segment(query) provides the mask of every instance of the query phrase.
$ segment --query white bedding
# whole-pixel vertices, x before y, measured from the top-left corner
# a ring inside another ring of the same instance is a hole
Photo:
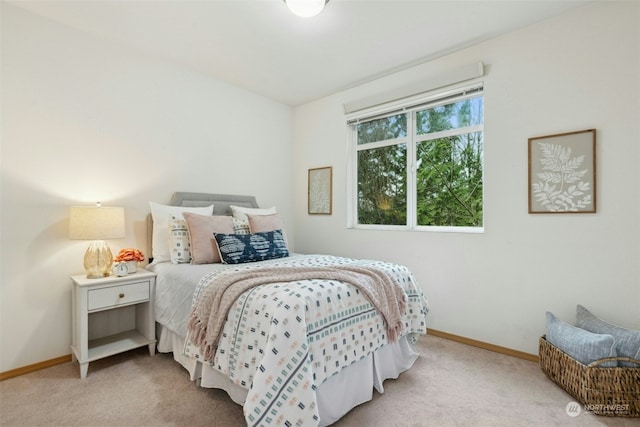
[[[316,396],[320,420],[318,425],[322,427],[330,425],[337,421],[353,408],[372,399],[374,389],[380,393],[384,392],[383,382],[387,379],[396,379],[402,373],[408,370],[419,356],[413,349],[412,345],[406,337],[401,337],[398,342],[386,345],[372,353],[362,360],[344,369],[338,374],[333,376],[317,387]],[[215,388],[225,390],[232,400],[239,405],[244,405],[248,393],[247,389],[236,385],[217,370],[209,365],[200,362],[183,354],[184,339],[158,324],[157,350],[162,353],[172,352],[174,359],[188,371],[192,381],[197,381],[202,388]]]
[[[152,263],[146,268],[157,274],[154,312],[157,323],[184,338],[187,334],[187,321],[191,308],[194,293],[199,280],[208,273],[225,268],[223,264],[175,264],[168,262]]]
[[[369,348],[349,349],[350,359],[341,364],[336,360],[338,355],[344,356],[341,345],[334,343],[330,352],[319,350],[319,336],[314,336],[316,347],[310,346],[311,359],[316,359],[309,365],[316,383],[306,391],[307,407],[297,412],[308,412],[304,416],[294,413],[281,402],[273,401],[268,407],[277,406],[284,409],[261,413],[258,424],[275,424],[290,417],[300,422],[323,425],[331,424],[354,406],[370,399],[373,387],[382,392],[382,381],[387,378],[394,378],[412,365],[417,356],[412,350],[409,340],[404,336],[397,342],[389,344],[383,334],[371,331],[380,330],[381,320],[369,315],[358,320],[367,324],[369,338],[362,338],[359,342],[368,344]],[[194,354],[190,358],[184,350],[188,316],[191,310],[193,296],[203,276],[215,276],[214,271],[239,267],[220,264],[188,265],[165,263],[151,264],[148,268],[158,274],[156,286],[155,317],[160,326],[158,351],[172,351],[176,360],[189,370],[192,380],[200,379],[202,386],[224,388],[236,403],[244,404],[258,367],[271,369],[278,379],[276,362],[272,361],[260,366],[261,360],[256,360],[260,353],[239,355],[240,348],[229,342],[221,342],[222,353],[232,351],[237,358],[236,366],[242,365],[246,368],[229,376],[228,361],[221,365],[219,356],[213,366],[196,362],[197,353],[187,345],[186,349]],[[407,288],[413,289],[413,312],[406,319],[407,333],[426,333],[424,318],[428,309],[421,293],[408,272],[398,276],[398,281],[411,282]],[[246,411],[258,411],[260,404],[245,404],[245,414],[249,423],[254,418]],[[293,256],[283,262],[293,264],[305,263],[307,258]],[[264,391],[259,392],[254,388],[253,403]],[[317,362],[324,357],[329,362],[325,366]],[[325,304],[325,309],[335,307],[337,302]],[[306,394],[299,389],[294,396]],[[319,260],[339,259],[335,257],[326,257]],[[321,312],[313,313],[314,318],[319,318]],[[331,341],[330,336],[323,345],[327,346]],[[395,268],[393,264],[381,263],[391,268]],[[239,306],[235,317],[241,316]],[[240,268],[253,268],[253,266],[241,266]],[[313,383],[310,376],[305,381]],[[322,370],[326,373],[316,377]],[[281,360],[290,360],[288,355]],[[266,261],[257,264],[271,264]]]

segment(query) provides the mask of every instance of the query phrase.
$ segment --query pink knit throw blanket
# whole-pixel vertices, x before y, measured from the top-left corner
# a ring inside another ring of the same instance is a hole
[[[244,292],[251,288],[264,284],[315,279],[328,279],[349,283],[357,287],[383,317],[387,325],[388,339],[392,342],[398,339],[404,328],[401,316],[406,309],[407,295],[395,279],[382,270],[364,266],[349,266],[341,265],[329,267],[270,267],[225,274],[216,278],[215,282],[205,287],[193,307],[188,323],[189,338],[194,345],[198,346],[205,361],[212,361],[225,320],[234,301]]]

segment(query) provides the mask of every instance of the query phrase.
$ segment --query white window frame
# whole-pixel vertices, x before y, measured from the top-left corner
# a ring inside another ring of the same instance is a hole
[[[347,123],[349,135],[347,147],[347,228],[369,230],[414,231],[421,231],[455,233],[484,233],[484,225],[485,201],[483,185],[483,226],[476,227],[460,226],[425,226],[417,225],[417,200],[416,177],[417,168],[416,151],[417,144],[421,142],[444,137],[481,131],[484,133],[484,120],[482,125],[477,125],[424,135],[418,135],[414,125],[417,112],[447,104],[473,98],[479,94],[484,97],[483,85],[481,81],[470,85],[432,93],[420,98],[412,98],[411,102],[404,106],[395,105],[392,111],[385,111],[381,108],[368,110],[357,115],[353,114],[347,117]],[[407,151],[407,225],[365,224],[358,224],[357,165],[358,151],[406,143]],[[358,146],[356,129],[358,124],[395,115],[407,113],[407,135],[404,137],[370,143],[362,146]],[[483,182],[484,184],[484,161],[483,163]]]

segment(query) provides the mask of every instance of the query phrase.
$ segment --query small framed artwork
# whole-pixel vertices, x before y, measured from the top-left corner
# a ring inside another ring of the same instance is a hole
[[[529,213],[596,213],[596,129],[584,130],[545,136],[528,138],[528,205]]]
[[[308,214],[317,214],[332,215],[332,167],[321,167],[321,168],[308,169]]]

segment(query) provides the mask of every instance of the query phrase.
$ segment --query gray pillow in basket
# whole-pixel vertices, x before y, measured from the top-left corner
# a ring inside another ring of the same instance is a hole
[[[581,305],[577,305],[576,315],[577,319],[577,326],[588,331],[599,334],[608,334],[614,336],[616,343],[616,352],[619,357],[628,357],[636,360],[640,360],[640,331],[631,330],[608,323],[594,316],[591,312]],[[640,364],[636,364],[632,362],[618,361],[619,366],[640,368]]]
[[[546,337],[547,341],[556,347],[581,363],[587,365],[597,360],[609,357],[617,357],[615,338],[608,334],[596,334],[574,326],[560,320],[551,313],[547,311],[546,315],[547,331]],[[613,361],[603,363],[597,366],[604,367],[616,367],[617,363]]]

